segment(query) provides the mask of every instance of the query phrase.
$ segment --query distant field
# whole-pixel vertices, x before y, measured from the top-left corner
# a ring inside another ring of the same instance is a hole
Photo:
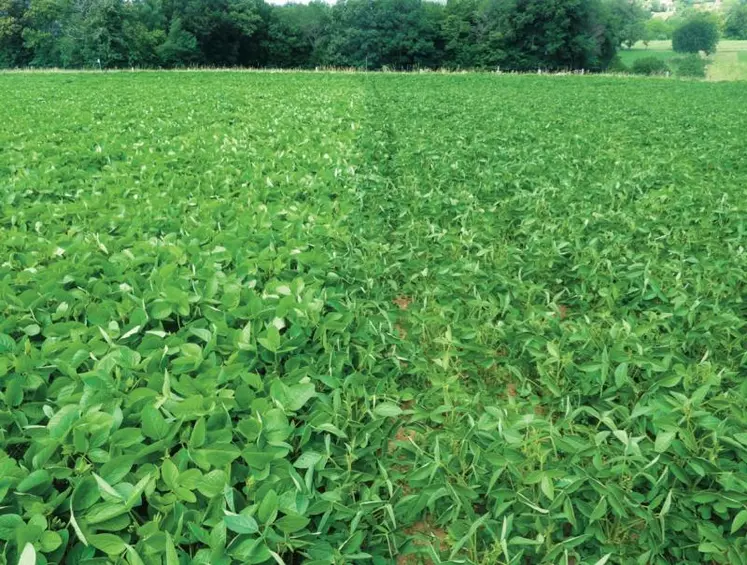
[[[722,40],[719,44],[717,52],[710,57],[711,62],[708,67],[707,75],[709,80],[722,81],[747,80],[747,41],[731,40]],[[641,42],[637,43],[632,49],[620,49],[619,54],[620,58],[625,65],[630,66],[635,60],[645,57],[655,57],[668,61],[681,55],[674,52],[671,47],[671,41],[653,41],[647,46]]]
[[[0,500],[0,564],[307,565],[744,564],[747,550],[747,359],[745,352],[747,134],[743,127],[747,90],[740,84],[656,80],[636,77],[196,72],[0,74]]]
[[[633,50],[660,51],[664,50],[664,51],[672,49],[670,40],[659,40],[649,42],[648,47],[642,42],[635,43]],[[718,51],[747,51],[747,40],[720,40],[718,47]]]
[[[708,76],[709,80],[720,81],[747,80],[747,41],[742,42],[729,42],[741,44],[730,49],[728,45],[720,46],[717,52],[713,57],[713,61],[708,68]]]

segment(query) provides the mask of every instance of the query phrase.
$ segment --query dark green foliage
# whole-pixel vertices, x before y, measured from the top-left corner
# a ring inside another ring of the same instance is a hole
[[[747,553],[747,371],[745,306],[747,138],[741,130],[745,86],[582,77],[137,72],[110,74],[0,74],[0,378],[0,564],[176,565],[457,563],[462,564],[742,564]]]
[[[700,56],[699,54],[691,54],[671,59],[671,62],[674,67],[677,76],[696,78],[705,78],[708,61]]]
[[[280,9],[273,10],[268,33],[268,64],[272,66],[287,67],[305,67],[310,68],[327,64],[327,46],[330,40],[332,15],[329,5],[319,0],[316,0],[305,5],[288,5]]]
[[[646,43],[653,41],[671,39],[673,31],[672,24],[667,20],[659,18],[650,18],[645,24],[644,35],[642,39]]]
[[[266,5],[260,0],[188,0],[175,4],[172,17],[179,17],[184,30],[196,38],[199,49],[201,63],[213,66],[256,66],[259,62],[258,55],[259,35],[264,32],[265,22],[262,17],[261,8]]]
[[[635,60],[631,66],[631,70],[634,74],[647,75],[664,75],[672,72],[666,62],[662,59],[654,56],[649,57],[643,57]]]
[[[441,28],[440,33],[443,44],[443,56],[444,66],[452,68],[470,68],[480,66],[477,62],[483,59],[481,45],[486,44],[483,40],[488,33],[485,24],[479,16],[477,0],[452,0],[446,4],[440,24]]]
[[[726,15],[724,30],[725,37],[729,39],[742,40],[747,40],[747,3],[743,2],[739,2],[734,4],[729,10]]]
[[[160,29],[154,30],[149,30],[142,22],[135,20],[128,20],[124,22],[123,31],[128,39],[127,50],[127,62],[129,67],[139,67],[156,68],[162,65],[163,61],[159,54],[159,52],[169,40],[169,36]],[[190,54],[185,52],[183,62],[189,62],[188,54]]]
[[[33,0],[0,0],[0,67],[32,66],[73,68],[174,67],[189,65],[300,68],[332,66],[378,69],[452,68],[522,70],[604,69],[618,47],[642,37],[645,14],[637,0],[448,0],[445,5],[424,0],[342,0],[333,5],[318,1],[305,5],[272,6],[261,0]]]
[[[23,30],[23,37],[24,45],[33,55],[28,64],[37,67],[53,67],[60,66],[61,58],[61,35],[63,31],[62,21],[65,17],[66,13],[61,3],[55,0],[37,0],[25,11],[25,26]]]
[[[609,19],[611,27],[614,29],[620,45],[624,45],[631,49],[635,43],[645,38],[647,21],[650,19],[650,14],[638,0],[610,0],[607,5],[610,15]]]
[[[96,0],[90,2],[81,14],[80,26],[77,31],[80,35],[80,43],[81,55],[84,66],[94,67],[99,65],[103,68],[117,68],[125,66],[129,63],[128,53],[129,47],[129,41],[125,34],[125,7],[120,0]]]
[[[24,42],[23,34],[24,30],[23,21],[26,4],[25,0],[0,0],[0,68],[15,67],[27,64],[30,58],[30,54]]]
[[[674,51],[682,53],[698,53],[702,51],[708,55],[715,52],[719,39],[719,31],[717,22],[711,17],[706,15],[695,15],[674,30],[672,37],[672,46]]]
[[[326,30],[329,20],[329,11],[326,6],[317,3],[310,7],[302,5],[292,5],[280,10],[273,10],[268,26],[268,35],[266,46],[268,53],[268,58],[274,66],[281,68],[312,68],[324,62],[324,53]]]
[[[163,62],[158,50],[167,42],[170,28],[167,24],[167,20],[161,0],[141,0],[131,4],[125,20],[124,29],[125,35],[128,39],[128,64],[132,67],[146,67],[153,68],[161,66]],[[189,62],[189,53],[185,53],[185,62]]]
[[[619,56],[615,56],[608,66],[607,72],[614,73],[626,73],[630,71],[628,67],[622,60]]]
[[[616,47],[619,41],[605,16],[604,4],[591,0],[513,0],[506,3],[499,11],[498,44],[503,52],[497,52],[495,63],[503,62],[508,69],[525,70],[547,69],[551,70],[580,69],[603,70],[614,56]]]
[[[181,19],[177,17],[171,23],[168,35],[164,43],[158,46],[156,50],[161,61],[165,66],[174,67],[192,64],[198,61],[200,54],[195,36],[189,32],[183,29]]]
[[[426,16],[426,4],[420,0],[378,0],[374,2],[367,0],[341,0],[333,9],[327,62],[335,66],[379,69],[386,66],[398,69],[409,69],[419,67],[431,67],[437,64],[436,49],[436,29]]]

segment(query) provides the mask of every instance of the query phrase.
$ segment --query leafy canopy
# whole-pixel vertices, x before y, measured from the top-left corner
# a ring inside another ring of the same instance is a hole
[[[523,70],[550,69],[605,69],[619,45],[631,45],[642,37],[647,13],[638,0],[450,0],[447,4],[420,0],[341,0],[333,5],[318,0],[307,4],[273,5],[261,0],[11,0],[0,0],[0,68],[31,66],[74,68],[170,68],[190,66],[310,68],[329,66],[380,69],[454,68]]]
[[[747,552],[747,400],[744,283],[747,279],[745,169],[746,138],[739,128],[743,86],[589,77],[206,72],[158,73],[0,74],[0,404],[0,562],[164,564],[373,563],[742,563]]]
[[[711,17],[706,15],[697,15],[684,22],[681,26],[674,30],[672,37],[672,46],[674,51],[682,53],[698,53],[702,51],[707,55],[715,52],[720,36],[720,34],[717,22]]]

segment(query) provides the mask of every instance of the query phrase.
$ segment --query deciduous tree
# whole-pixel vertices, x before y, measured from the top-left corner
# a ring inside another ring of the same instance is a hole
[[[672,39],[672,44],[673,48],[676,52],[687,53],[697,53],[701,51],[705,52],[707,55],[715,52],[719,39],[719,31],[717,23],[711,16],[698,14],[689,19],[674,31]]]

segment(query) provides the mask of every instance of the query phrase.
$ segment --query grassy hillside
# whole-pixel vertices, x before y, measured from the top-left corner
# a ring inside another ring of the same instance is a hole
[[[747,93],[741,85],[596,77],[224,73],[0,74],[0,497],[0,562],[161,564],[300,563],[619,563],[744,564],[747,553],[747,401],[746,310],[747,140],[741,120]]]

